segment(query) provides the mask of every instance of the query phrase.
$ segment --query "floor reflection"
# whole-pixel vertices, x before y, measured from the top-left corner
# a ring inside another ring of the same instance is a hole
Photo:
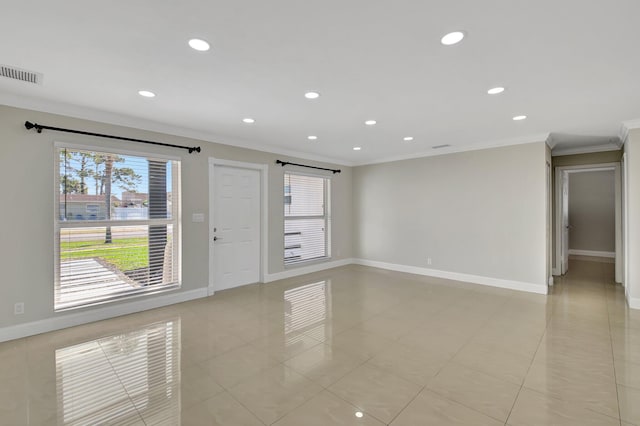
[[[180,318],[149,325],[133,331],[59,349],[55,352],[58,418],[59,424],[138,424],[142,417],[167,424],[180,425]]]
[[[322,281],[298,287],[284,291],[284,297],[286,304],[286,310],[284,320],[284,329],[286,337],[286,345],[291,346],[296,344],[304,333],[313,335],[315,339],[323,341],[329,337],[331,332],[331,322],[326,320],[330,317],[331,307],[331,279]]]

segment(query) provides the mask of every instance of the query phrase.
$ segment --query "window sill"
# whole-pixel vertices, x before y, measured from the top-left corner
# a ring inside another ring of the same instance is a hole
[[[82,302],[72,303],[74,302],[63,303],[61,307],[54,307],[54,311],[55,313],[72,311],[80,309],[93,307],[123,301],[127,301],[138,298],[160,294],[180,289],[181,287],[181,283],[174,283],[176,284],[164,285],[159,288],[147,288],[136,291],[132,291],[110,295],[88,302]]]
[[[317,258],[312,259],[294,262],[284,265],[284,269],[287,270],[295,269],[306,266],[310,266],[312,265],[326,263],[333,259],[329,256],[325,257]]]

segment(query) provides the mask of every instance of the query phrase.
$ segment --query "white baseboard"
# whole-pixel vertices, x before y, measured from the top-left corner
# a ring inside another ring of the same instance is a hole
[[[558,276],[562,275],[559,267],[555,267],[553,268],[552,269],[552,275],[554,276]]]
[[[207,287],[203,287],[198,289],[151,297],[120,304],[103,307],[75,313],[65,314],[46,319],[29,322],[0,328],[0,342],[16,339],[97,321],[174,304],[208,296]]]
[[[548,278],[548,284],[549,286],[553,286],[554,284],[554,279],[553,275]]]
[[[347,265],[354,263],[354,259],[349,258],[339,260],[320,263],[285,270],[285,271],[272,274],[265,274],[263,283],[267,283],[283,279],[295,277],[301,275],[312,273]]]
[[[632,309],[639,309],[640,311],[640,298],[627,298],[628,306]]]
[[[586,250],[569,249],[568,253],[570,254],[568,255],[576,255],[585,256],[596,257],[615,258],[615,252],[596,251]]]
[[[375,261],[363,259],[354,259],[355,264],[402,272],[467,282],[477,284],[541,294],[547,294],[549,288],[544,284],[537,284],[480,276],[469,274],[451,272],[426,268]]]

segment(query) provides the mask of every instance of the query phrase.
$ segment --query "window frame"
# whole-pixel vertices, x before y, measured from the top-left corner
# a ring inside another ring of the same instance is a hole
[[[54,159],[53,163],[54,225],[53,241],[54,245],[54,282],[52,303],[54,312],[61,312],[97,306],[114,302],[123,301],[179,289],[182,287],[182,178],[182,158],[177,156],[140,151],[121,149],[117,147],[61,142],[57,140],[54,144]],[[161,286],[153,286],[124,294],[118,294],[88,303],[79,304],[67,307],[56,308],[56,299],[61,285],[60,250],[61,229],[109,226],[113,227],[132,226],[150,226],[153,225],[173,225],[175,256],[174,264],[177,270],[177,282]],[[65,149],[106,153],[120,155],[143,157],[147,159],[177,162],[177,173],[172,173],[172,192],[179,192],[172,195],[172,218],[163,219],[109,220],[60,220],[60,213],[60,151]]]
[[[331,186],[332,176],[313,173],[294,171],[284,171],[282,179],[283,189],[283,201],[282,205],[283,211],[283,262],[285,269],[294,268],[302,265],[326,262],[331,260]],[[295,220],[316,219],[324,217],[324,233],[325,255],[320,257],[287,262],[285,258],[284,230],[287,220]],[[295,175],[323,179],[324,183],[323,194],[323,216],[301,216],[287,217],[285,211],[287,205],[284,197],[286,184],[285,183],[286,175]]]

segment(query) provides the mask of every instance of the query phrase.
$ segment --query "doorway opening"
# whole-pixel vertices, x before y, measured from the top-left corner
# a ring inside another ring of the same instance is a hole
[[[615,281],[620,284],[623,280],[622,273],[622,192],[620,163],[612,163],[555,167],[555,253],[553,275],[565,275],[569,269],[569,256],[586,256],[590,259],[615,262]]]

